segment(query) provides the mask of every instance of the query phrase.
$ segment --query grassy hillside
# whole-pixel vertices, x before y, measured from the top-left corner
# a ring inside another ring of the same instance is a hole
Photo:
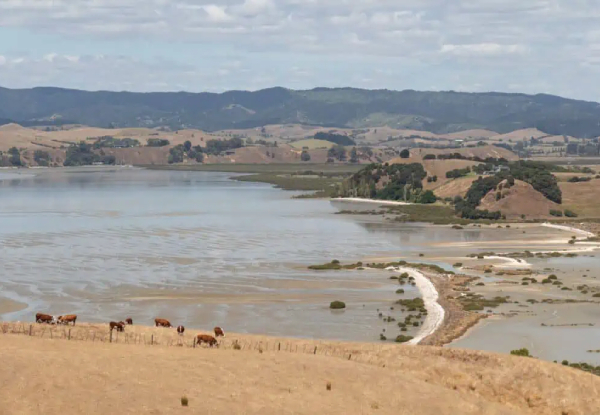
[[[272,88],[253,92],[243,91],[230,91],[223,93],[165,93],[95,92],[56,88],[10,89],[0,88],[0,120],[18,122],[24,125],[37,125],[45,119],[53,119],[54,124],[69,122],[104,127],[150,127],[165,125],[175,128],[197,128],[210,131],[259,127],[270,124],[287,124],[296,123],[335,127],[363,128],[386,125],[392,127],[445,133],[471,129],[483,129],[504,133],[519,129],[535,127],[549,135],[600,136],[600,108],[597,103],[573,100],[541,94],[537,95],[494,93],[424,92],[408,90],[404,91],[318,88],[305,91],[298,91],[281,88]]]
[[[190,348],[191,339],[198,331],[188,329],[180,339],[174,329],[129,326],[116,343],[107,343],[108,325],[79,325],[71,330],[71,341],[59,334],[69,329],[56,328],[51,340],[49,330],[41,339],[38,325],[34,325],[34,335],[0,333],[2,368],[0,372],[0,407],[16,414],[103,414],[116,412],[123,414],[153,413],[270,414],[343,414],[352,413],[453,415],[458,414],[592,414],[600,405],[600,378],[578,370],[531,358],[455,349],[325,341],[228,334],[220,349]],[[132,338],[154,338],[159,344],[124,343],[126,333]],[[181,407],[182,396],[188,398],[188,408]],[[240,351],[231,346],[236,342],[242,346]]]

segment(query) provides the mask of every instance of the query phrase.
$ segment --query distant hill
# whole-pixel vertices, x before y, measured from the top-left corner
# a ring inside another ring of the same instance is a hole
[[[0,89],[0,123],[17,122],[23,125],[58,124],[62,122],[77,123],[99,127],[145,127],[168,126],[175,129],[194,128],[210,131],[259,127],[264,125],[297,123],[329,127],[367,128],[388,125],[394,128],[413,129],[441,134],[471,129],[482,129],[505,133],[520,129],[535,128],[547,134],[589,137],[600,135],[600,104],[541,94],[535,95],[496,93],[423,92],[408,90],[404,91],[318,88],[304,91],[296,91],[278,87],[253,92],[243,91],[231,91],[219,94],[178,92],[166,93],[96,92],[46,87],[29,89]]]

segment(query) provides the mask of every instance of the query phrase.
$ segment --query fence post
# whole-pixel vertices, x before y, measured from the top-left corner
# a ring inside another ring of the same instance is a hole
[[[112,343],[112,335],[113,331],[111,329],[110,331],[109,342]]]
[[[315,346],[314,351],[313,355],[314,353],[316,355],[317,350],[317,346]]]
[[[29,336],[33,335],[32,334],[32,325],[30,325],[29,328]]]
[[[154,336],[152,333],[151,338],[151,345],[153,345],[153,340]]]
[[[278,351],[282,350],[281,349],[281,343],[278,343]]]

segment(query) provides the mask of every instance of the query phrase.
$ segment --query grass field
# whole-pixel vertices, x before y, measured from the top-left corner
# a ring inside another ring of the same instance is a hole
[[[84,334],[87,341],[74,335],[70,339],[58,333],[70,329],[56,326],[53,338],[47,333],[42,339],[38,331],[51,327],[34,324],[33,336],[29,336],[28,323],[23,332],[0,331],[2,369],[0,373],[0,412],[4,414],[136,414],[140,413],[163,414],[179,413],[244,414],[407,414],[426,415],[483,414],[489,415],[512,414],[593,414],[600,405],[600,378],[578,370],[531,358],[464,350],[371,343],[353,343],[227,334],[227,344],[243,344],[243,348],[221,347],[212,349],[205,346],[193,348],[188,345],[196,331],[188,329],[179,346],[175,329],[128,326],[124,334],[159,339],[158,344],[139,343],[107,342],[108,325],[78,325],[70,330]],[[181,407],[181,397],[187,397],[189,407]]]
[[[328,149],[334,146],[334,143],[328,141],[315,139],[306,139],[298,141],[289,143],[293,148],[300,149],[306,148],[311,149],[325,148]]]
[[[250,173],[246,175],[236,175],[231,178],[240,181],[266,183],[271,184],[284,190],[305,191],[316,192],[303,197],[333,197],[337,185],[341,183],[343,179],[361,169],[361,165],[333,164],[327,164],[213,164],[182,166],[147,166],[148,168],[158,170],[200,171],[242,173]]]

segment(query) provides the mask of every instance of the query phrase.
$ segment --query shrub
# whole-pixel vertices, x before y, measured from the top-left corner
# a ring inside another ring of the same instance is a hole
[[[423,160],[431,160],[436,159],[436,155],[434,154],[428,154],[423,157]]]
[[[331,391],[332,386],[331,382],[327,382],[326,386],[326,390],[329,391]]]
[[[384,334],[380,334],[380,340],[382,341],[386,341],[387,339],[387,338]]]
[[[342,309],[346,308],[346,304],[344,302],[340,301],[334,301],[330,303],[330,309]]]
[[[563,212],[560,210],[550,209],[549,213],[550,213],[551,216],[560,217],[564,216],[563,215]]]
[[[527,357],[531,357],[531,356],[528,349],[526,348],[522,348],[520,349],[513,350],[509,353],[512,355]]]
[[[567,366],[569,365],[569,362],[567,360],[563,360],[562,363],[562,365]]]
[[[462,267],[463,265],[464,264],[459,262],[454,264],[453,263],[453,267],[458,268]]]
[[[434,193],[430,190],[426,190],[425,192],[421,193],[419,197],[417,202],[421,204],[430,204],[435,203],[437,199]]]
[[[409,341],[413,339],[413,337],[412,336],[400,335],[396,337],[395,342],[400,343],[404,343]]]
[[[397,291],[396,289],[396,294],[403,294],[405,293],[404,289],[398,289]]]
[[[165,139],[153,138],[149,138],[147,141],[147,146],[150,147],[161,147],[166,146],[170,144],[169,140]]]
[[[237,340],[236,340],[233,345],[233,349],[236,350],[241,350],[241,346],[238,342]]]
[[[410,157],[410,153],[408,149],[405,149],[400,152],[400,157],[405,159]]]
[[[579,216],[574,212],[571,210],[567,209],[564,211],[564,215],[567,217],[575,218]]]
[[[558,278],[555,274],[551,274],[548,278],[548,279],[553,280],[557,280]]]
[[[181,399],[181,404],[182,406],[187,407],[189,402],[187,397],[186,396],[182,396]]]
[[[482,286],[486,285],[482,282],[480,282],[475,285],[477,286]]]

